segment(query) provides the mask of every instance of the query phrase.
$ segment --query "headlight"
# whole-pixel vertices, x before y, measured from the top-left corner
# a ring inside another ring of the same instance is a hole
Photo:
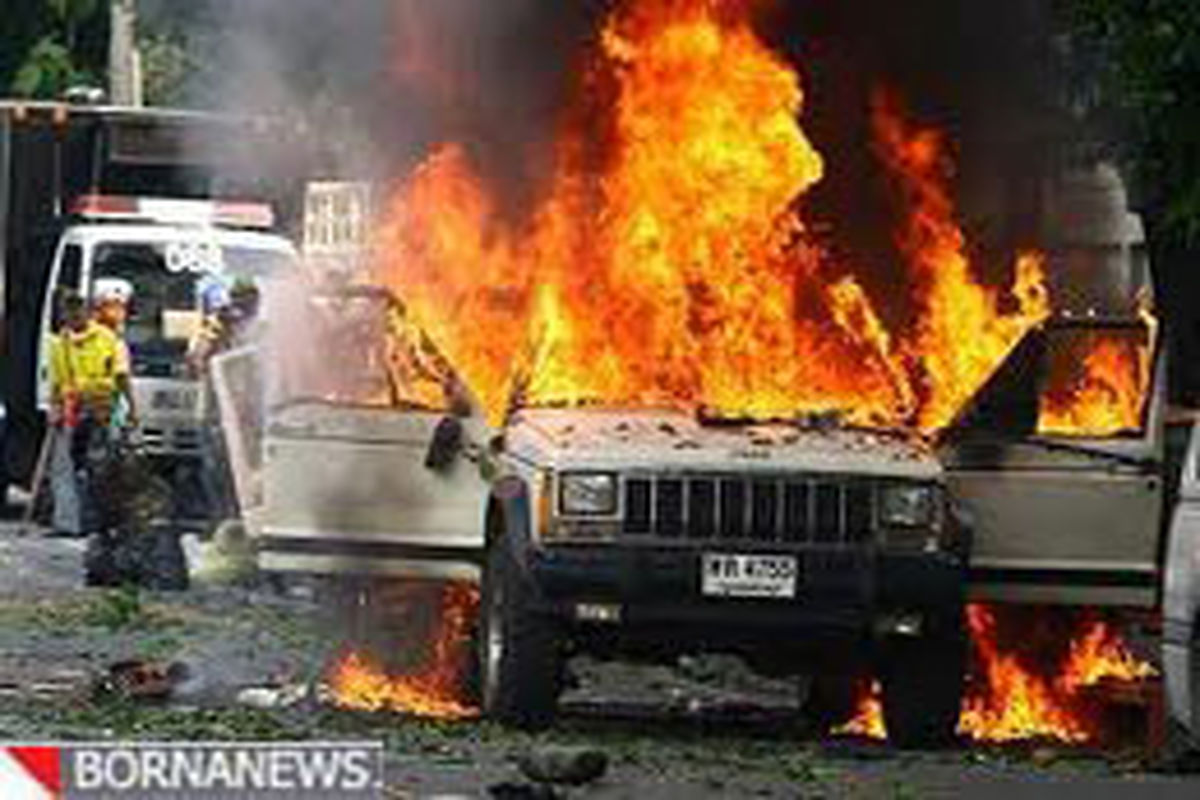
[[[615,475],[600,473],[567,473],[560,476],[560,511],[566,515],[608,515],[615,514],[617,507],[617,480]]]
[[[881,490],[880,513],[881,522],[884,526],[903,527],[922,527],[930,525],[934,522],[934,490],[927,486],[889,486]]]

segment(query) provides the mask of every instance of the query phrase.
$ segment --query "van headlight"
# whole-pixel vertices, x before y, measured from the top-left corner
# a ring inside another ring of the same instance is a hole
[[[902,485],[895,485],[882,488],[880,496],[880,520],[883,525],[890,527],[930,527],[935,521],[935,493],[933,488],[928,486]]]
[[[560,512],[565,515],[611,515],[617,512],[617,475],[608,473],[564,473],[559,477],[560,495]]]

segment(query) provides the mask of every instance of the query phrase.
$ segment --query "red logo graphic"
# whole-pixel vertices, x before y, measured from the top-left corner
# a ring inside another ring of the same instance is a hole
[[[59,747],[37,746],[0,747],[0,795],[6,800],[58,800],[61,796],[62,787],[61,764],[61,753]]]

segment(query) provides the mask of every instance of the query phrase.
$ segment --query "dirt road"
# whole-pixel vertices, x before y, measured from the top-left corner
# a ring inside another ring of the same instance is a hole
[[[442,723],[330,709],[310,692],[281,707],[251,708],[246,699],[274,701],[289,692],[243,693],[247,687],[282,687],[298,694],[315,683],[338,644],[332,622],[313,585],[200,586],[177,596],[84,589],[79,581],[81,543],[18,534],[15,524],[0,522],[0,740],[131,739],[382,739],[387,743],[389,791],[393,797],[488,796],[489,788],[525,782],[514,763],[522,754],[552,745],[586,745],[605,751],[612,765],[604,779],[567,795],[587,798],[846,797],[1059,797],[1064,791],[1093,797],[1200,797],[1200,776],[1158,773],[1137,749],[1105,753],[1034,744],[999,749],[963,748],[935,753],[896,752],[879,743],[815,738],[798,719],[788,686],[758,680],[718,660],[716,669],[637,668],[587,663],[574,665],[580,685],[567,699],[563,721],[553,732],[537,736],[512,733],[481,722]],[[140,700],[94,690],[115,663],[175,664],[178,679],[169,700]]]

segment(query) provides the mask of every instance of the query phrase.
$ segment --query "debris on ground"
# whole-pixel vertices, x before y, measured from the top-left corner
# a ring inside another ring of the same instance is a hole
[[[96,689],[99,694],[113,697],[124,700],[166,700],[171,696],[174,686],[187,679],[188,673],[187,666],[177,662],[161,662],[133,659],[114,663],[108,669],[107,673],[98,683]]]
[[[216,528],[210,540],[205,543],[185,542],[185,548],[188,552],[192,579],[199,582],[213,584],[246,584],[253,581],[257,573],[255,546],[240,520],[227,520]]]
[[[311,687],[307,684],[299,683],[288,685],[262,686],[254,686],[245,688],[238,692],[236,699],[237,703],[243,706],[265,710],[269,709],[286,708],[296,705],[309,697]]]
[[[526,777],[538,783],[579,786],[599,780],[608,769],[609,759],[605,752],[591,747],[545,746],[530,751],[518,757],[518,767]]]
[[[494,800],[558,800],[563,797],[562,793],[550,786],[543,784],[504,782],[487,787],[488,796]]]
[[[38,702],[55,703],[73,703],[87,701],[93,681],[91,675],[81,670],[62,669],[53,671],[48,675],[28,682],[23,686],[15,682],[6,682],[0,686],[0,695],[16,698],[24,697]]]

